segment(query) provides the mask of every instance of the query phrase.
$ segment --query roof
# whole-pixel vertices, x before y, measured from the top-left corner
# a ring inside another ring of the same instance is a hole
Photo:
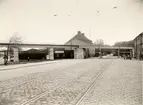
[[[85,36],[83,32],[82,34],[79,30],[78,33],[72,38],[67,42],[65,43],[67,43],[75,39],[77,39],[84,42],[88,44],[93,44],[92,41]]]
[[[137,36],[136,36],[134,40],[136,40],[139,36],[143,35],[143,32],[141,33]]]

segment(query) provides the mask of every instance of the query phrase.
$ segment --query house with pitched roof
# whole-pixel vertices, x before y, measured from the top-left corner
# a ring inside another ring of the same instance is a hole
[[[92,45],[93,44],[92,41],[85,36],[83,32],[82,34],[79,30],[78,32],[75,36],[65,43],[65,45]]]
[[[65,43],[65,45],[80,45],[78,46],[83,45],[81,46],[87,45],[91,45],[94,43],[83,34],[85,33],[81,33],[79,30],[78,32],[75,36]],[[94,56],[95,54],[95,49],[83,48],[84,54],[84,56],[85,58]]]

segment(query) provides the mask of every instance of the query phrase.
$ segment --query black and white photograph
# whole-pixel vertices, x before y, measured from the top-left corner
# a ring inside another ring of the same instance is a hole
[[[0,0],[0,105],[143,105],[143,0]]]

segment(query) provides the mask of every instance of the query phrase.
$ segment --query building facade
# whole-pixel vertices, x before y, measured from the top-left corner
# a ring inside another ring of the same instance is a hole
[[[143,60],[143,33],[139,34],[134,40],[134,57],[137,59]]]

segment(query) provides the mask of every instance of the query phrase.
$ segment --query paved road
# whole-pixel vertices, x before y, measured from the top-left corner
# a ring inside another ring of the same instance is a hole
[[[141,99],[142,92],[141,88],[142,84],[142,69],[140,61],[135,61],[116,59],[88,59],[86,60],[68,60],[60,62],[49,64],[40,65],[21,68],[5,71],[0,71],[0,105],[141,105],[142,100]]]

